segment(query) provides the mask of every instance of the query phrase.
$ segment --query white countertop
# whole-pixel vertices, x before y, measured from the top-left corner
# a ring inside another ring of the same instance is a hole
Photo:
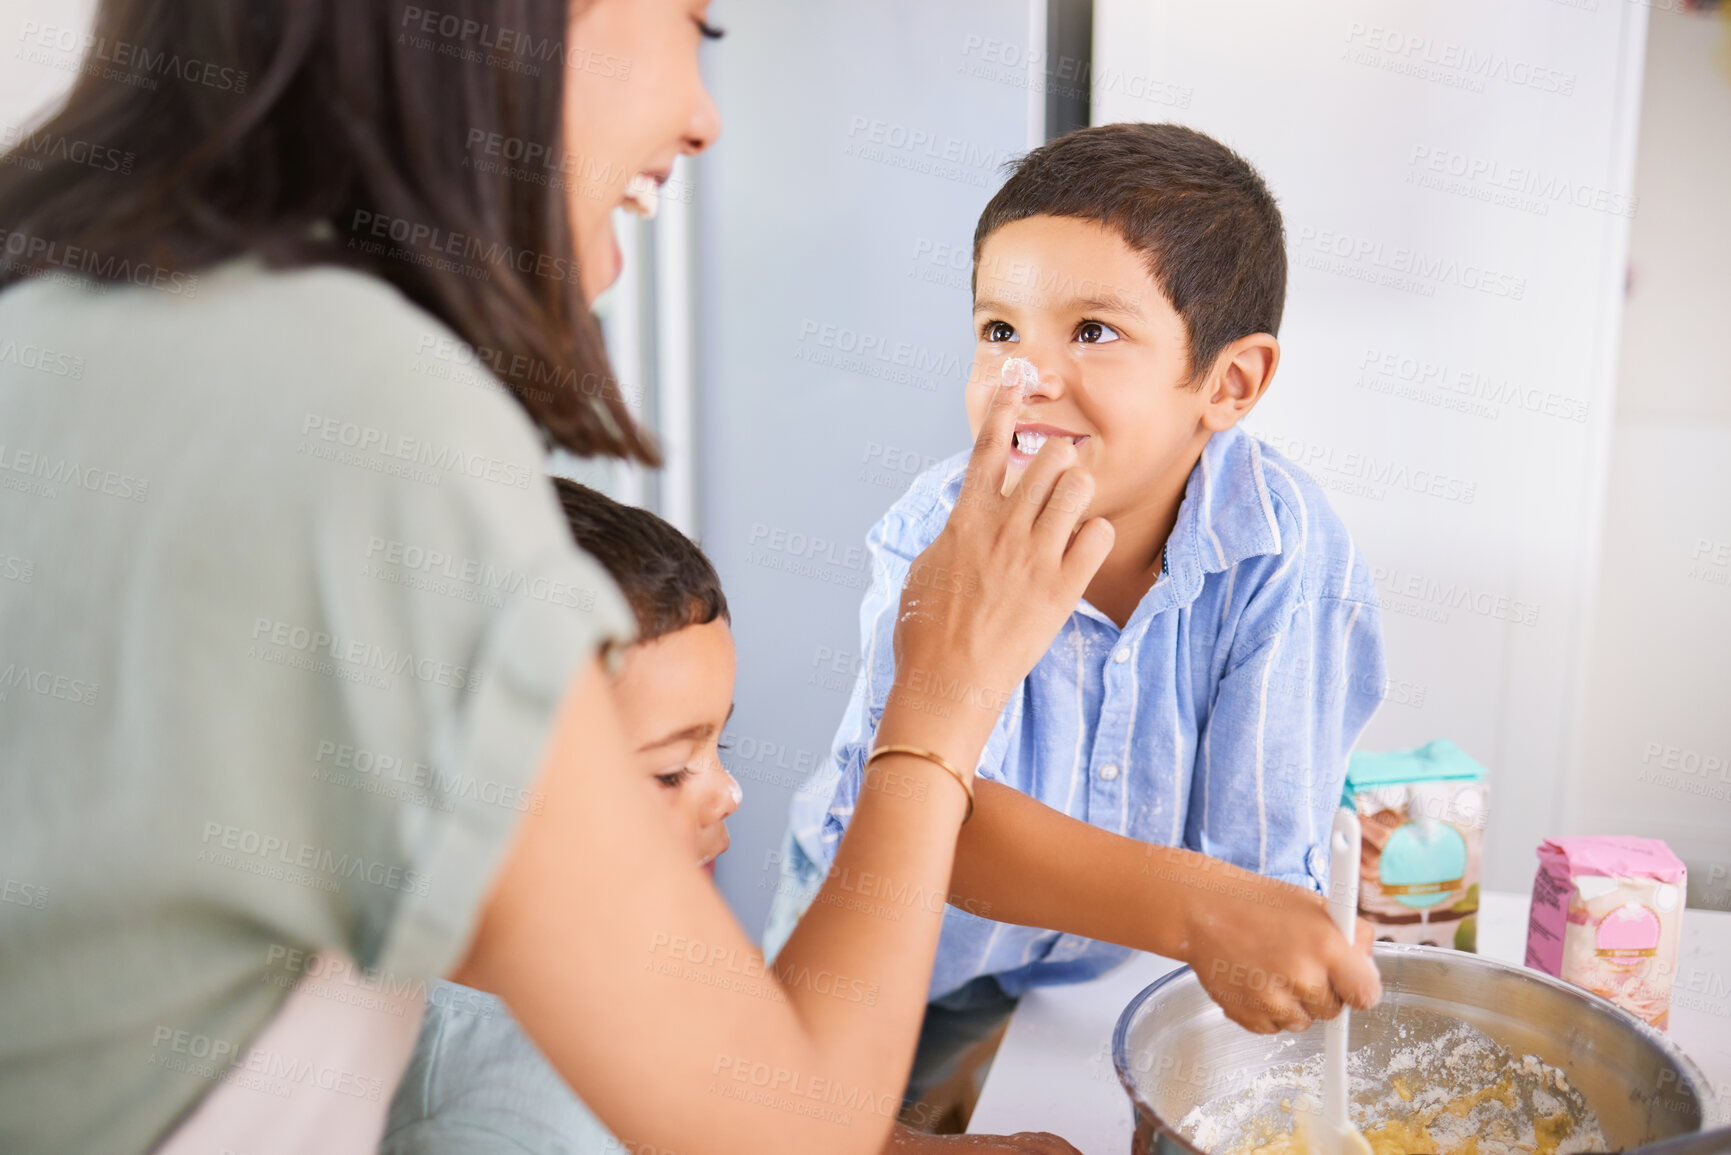
[[[1085,1155],[1124,1155],[1129,1152],[1134,1124],[1129,1098],[1119,1085],[1111,1062],[1110,1039],[1119,1013],[1140,990],[1180,964],[1143,953],[1093,982],[1033,990],[1020,1001],[989,1073],[968,1131],[985,1135],[1045,1130],[1064,1137]],[[1712,1083],[1721,1111],[1731,1105],[1731,913],[1689,909],[1685,912],[1669,1034]],[[1484,892],[1479,917],[1479,954],[1518,965],[1524,959],[1529,895]]]

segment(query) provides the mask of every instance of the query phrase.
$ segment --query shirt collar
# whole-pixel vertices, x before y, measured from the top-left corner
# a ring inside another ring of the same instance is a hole
[[[1155,609],[1189,604],[1200,594],[1206,574],[1222,572],[1251,557],[1281,553],[1282,541],[1263,467],[1260,442],[1237,427],[1211,437],[1189,477],[1166,552],[1167,572],[1150,592],[1150,599],[1164,589],[1166,600]]]

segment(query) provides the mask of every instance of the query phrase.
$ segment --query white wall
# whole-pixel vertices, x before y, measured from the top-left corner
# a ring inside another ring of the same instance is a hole
[[[1166,0],[1098,0],[1095,29],[1095,120],[1174,119],[1212,133],[1251,158],[1269,180],[1286,213],[1291,271],[1279,380],[1249,425],[1322,482],[1378,574],[1391,679],[1385,701],[1360,746],[1384,750],[1449,736],[1493,770],[1484,880],[1491,888],[1528,889],[1538,840],[1561,829],[1581,696],[1581,670],[1610,429],[1645,8],[1617,0],[1588,5],[1502,0],[1395,6],[1362,0],[1309,4],[1256,0],[1225,6]],[[1150,91],[1169,103],[1150,109]]]
[[[1690,867],[1690,903],[1731,910],[1731,360],[1725,353],[1724,331],[1731,314],[1731,8],[1714,15],[1682,12],[1674,5],[1652,13],[1642,107],[1628,296],[1609,471],[1609,497],[1588,667],[1588,704],[1581,755],[1565,815],[1566,829],[1587,833],[1638,832],[1665,838]]]

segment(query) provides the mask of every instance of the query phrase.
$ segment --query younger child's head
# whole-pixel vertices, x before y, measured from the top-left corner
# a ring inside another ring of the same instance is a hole
[[[1229,428],[1259,399],[1278,363],[1277,333],[1285,297],[1286,261],[1281,214],[1264,182],[1246,161],[1210,137],[1178,125],[1126,123],[1077,130],[1030,152],[982,213],[974,237],[975,361],[967,405],[975,432],[1007,357],[1031,360],[1041,380],[1023,402],[1012,466],[1025,466],[1044,435],[1070,437],[1096,484],[1093,512],[1110,517],[1135,508],[1141,496],[1187,476],[1209,434]]]
[[[737,664],[727,605],[715,569],[697,546],[671,525],[646,510],[623,505],[588,487],[559,477],[554,483],[577,543],[606,569],[631,606],[638,625],[638,638],[627,650],[612,687],[635,769],[664,798],[695,859],[712,872],[712,861],[729,847],[725,820],[737,809],[742,796],[737,783],[719,762],[719,740],[732,709]]]

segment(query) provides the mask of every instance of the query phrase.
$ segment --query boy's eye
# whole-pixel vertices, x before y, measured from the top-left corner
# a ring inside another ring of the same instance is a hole
[[[1111,326],[1095,321],[1084,321],[1077,329],[1077,340],[1083,343],[1106,343],[1120,339],[1119,335]]]
[[[1001,321],[991,321],[986,324],[982,331],[982,335],[985,340],[992,343],[1000,343],[1015,340],[1015,331],[1009,324]]]
[[[678,788],[691,776],[692,772],[689,767],[681,767],[676,770],[656,775],[656,781],[664,787],[671,789]]]

